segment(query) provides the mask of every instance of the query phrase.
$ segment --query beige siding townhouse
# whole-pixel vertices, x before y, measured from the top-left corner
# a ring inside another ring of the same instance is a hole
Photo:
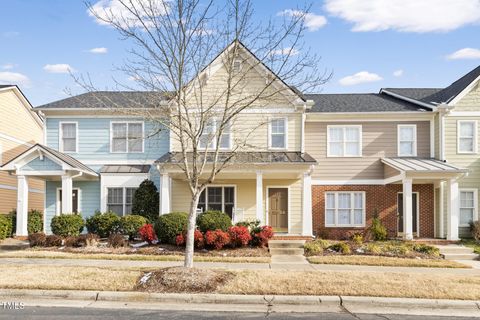
[[[4,164],[12,159],[20,153],[26,150],[35,144],[43,141],[43,124],[42,120],[36,113],[32,111],[32,106],[17,86],[13,85],[0,85],[0,165]],[[17,207],[17,177],[13,176],[6,172],[0,170],[0,214],[4,214],[8,213]],[[29,188],[29,196],[31,200],[29,203],[29,209],[37,209],[43,211],[44,203],[44,185],[43,181],[31,178],[28,184]]]

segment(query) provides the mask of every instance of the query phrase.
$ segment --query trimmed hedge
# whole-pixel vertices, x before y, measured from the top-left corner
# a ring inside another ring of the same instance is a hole
[[[83,230],[85,223],[83,219],[80,214],[74,214],[63,214],[53,217],[51,221],[51,227],[52,233],[63,237],[72,236],[78,236]]]
[[[120,218],[120,228],[122,232],[122,233],[129,236],[129,240],[134,240],[135,236],[137,236],[141,227],[146,224],[148,223],[148,221],[145,217],[138,215],[127,215]]]
[[[198,216],[197,221],[198,228],[204,233],[210,231],[221,230],[225,232],[229,230],[227,229],[232,226],[232,222],[230,217],[227,214],[220,211],[206,211],[206,212]]]
[[[8,237],[11,237],[12,233],[12,217],[9,215],[0,215],[0,240],[2,240]]]
[[[28,219],[27,226],[28,234],[43,232],[43,214],[42,212],[38,210],[33,209],[29,211],[28,212]],[[8,216],[11,218],[12,222],[12,236],[16,231],[16,211],[15,209],[10,212]]]
[[[160,242],[165,243],[176,244],[176,236],[182,233],[187,228],[188,220],[188,214],[184,212],[173,212],[168,214],[162,215],[156,220],[154,227],[155,231]]]
[[[116,213],[112,212],[108,212],[102,213],[97,210],[94,215],[86,219],[86,226],[89,233],[93,233],[98,235],[102,238],[107,238],[111,234],[118,232],[120,228],[120,217]]]

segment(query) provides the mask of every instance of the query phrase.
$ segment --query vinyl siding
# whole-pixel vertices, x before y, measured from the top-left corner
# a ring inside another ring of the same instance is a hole
[[[266,211],[267,187],[281,186],[290,187],[290,193],[289,197],[290,201],[289,224],[290,234],[302,234],[302,185],[301,180],[281,180],[263,179],[264,208]],[[244,219],[256,219],[256,181],[247,179],[230,179],[226,180],[216,180],[215,185],[231,185],[236,186],[236,208],[243,209]],[[190,193],[186,182],[176,179],[172,179],[172,211],[181,211],[188,212],[190,203]],[[267,218],[265,213],[264,219]]]
[[[383,165],[380,158],[387,157],[397,157],[397,125],[402,124],[413,124],[417,125],[417,157],[430,157],[430,121],[410,121],[406,122],[354,122],[350,123],[340,122],[307,122],[305,126],[305,144],[306,152],[315,158],[318,162],[312,175],[313,179],[337,180],[370,179],[384,179],[384,174]],[[327,157],[327,125],[362,125],[362,157]]]
[[[23,171],[51,171],[62,170],[62,167],[57,163],[53,161],[47,157],[43,157],[43,160],[38,157],[33,160],[29,162],[25,165],[21,167],[22,172]]]
[[[472,90],[459,101],[456,103],[455,107],[455,111],[480,111],[480,82],[477,82],[476,86],[473,87]]]

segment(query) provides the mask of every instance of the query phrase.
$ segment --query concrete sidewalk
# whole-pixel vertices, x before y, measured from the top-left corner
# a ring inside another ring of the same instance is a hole
[[[469,269],[449,268],[432,268],[410,267],[393,267],[371,266],[345,265],[313,264],[266,263],[228,263],[206,262],[195,262],[195,267],[202,268],[219,268],[241,270],[279,270],[302,271],[348,271],[381,272],[410,273],[441,274],[464,275],[480,276],[480,269],[473,268]],[[0,258],[0,265],[40,265],[63,266],[82,266],[105,267],[122,267],[145,268],[157,268],[179,266],[183,265],[183,261],[145,261],[123,260],[72,259],[57,259],[35,258]]]
[[[397,298],[334,296],[329,296],[235,295],[209,294],[175,294],[132,292],[87,291],[53,290],[43,290],[1,289],[0,294],[1,301],[13,301],[22,302],[26,306],[53,306],[62,307],[69,306],[95,308],[102,308],[168,310],[230,311],[241,312],[264,312],[268,315],[273,312],[303,313],[318,312],[361,314],[423,315],[479,317],[480,313],[477,301],[419,299]]]

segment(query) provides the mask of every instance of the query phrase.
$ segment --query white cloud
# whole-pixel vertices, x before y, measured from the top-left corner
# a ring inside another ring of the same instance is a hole
[[[1,69],[8,70],[13,69],[16,65],[11,63],[7,63],[1,66],[0,67]]]
[[[304,21],[305,25],[309,31],[316,31],[327,24],[327,20],[324,16],[318,15],[311,13],[306,13],[302,11],[298,10],[294,10],[288,9],[278,13],[278,15],[284,16],[297,17],[305,15],[304,16]]]
[[[294,56],[299,54],[300,52],[300,51],[294,48],[290,47],[287,47],[282,49],[272,50],[270,53],[270,55],[287,55]]]
[[[30,83],[30,79],[26,76],[20,73],[10,72],[6,71],[4,72],[0,72],[0,84],[12,84],[23,85],[28,86]]]
[[[375,82],[383,80],[384,79],[377,74],[368,72],[369,71],[362,71],[353,75],[345,77],[339,80],[339,83],[343,86],[350,86],[359,84]]]
[[[451,54],[447,56],[447,59],[450,60],[469,59],[480,59],[480,49],[468,48],[465,48],[458,50]]]
[[[91,52],[89,53],[100,54],[106,54],[108,51],[108,49],[104,47],[100,47],[96,48],[93,48],[87,51]]]
[[[445,32],[457,29],[463,26],[480,22],[480,1],[475,0],[369,0],[326,0],[325,5],[325,9],[331,14],[341,18],[353,24],[352,31],[362,32],[371,31],[395,30],[405,32],[416,32],[420,33],[429,32]]]
[[[89,16],[93,17],[98,24],[109,26],[110,24],[104,20],[110,20],[112,17],[124,27],[129,26],[133,27],[135,26],[140,27],[141,25],[136,17],[118,0],[101,0],[92,5],[91,9],[87,10]],[[159,16],[164,15],[168,10],[168,0],[130,0],[142,16],[149,16],[145,13],[151,8],[155,9],[154,15]],[[148,17],[144,20],[149,24]],[[145,10],[141,9],[145,7]],[[128,1],[124,3],[129,3]]]
[[[68,64],[48,64],[43,67],[43,69],[46,71],[50,73],[67,73],[73,72],[77,71]]]
[[[399,70],[395,70],[393,73],[393,76],[397,77],[401,77],[404,73],[405,72],[401,69],[397,69]]]

